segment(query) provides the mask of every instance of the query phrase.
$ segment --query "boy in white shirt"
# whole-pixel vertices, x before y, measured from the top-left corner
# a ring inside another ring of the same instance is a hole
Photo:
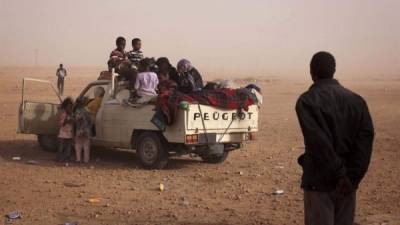
[[[136,94],[139,98],[135,101],[135,103],[142,104],[146,103],[150,101],[157,96],[156,88],[157,88],[159,81],[156,73],[150,71],[150,63],[151,65],[150,59],[146,58],[142,60],[141,60],[139,64],[139,73],[137,76],[134,88],[135,88]]]

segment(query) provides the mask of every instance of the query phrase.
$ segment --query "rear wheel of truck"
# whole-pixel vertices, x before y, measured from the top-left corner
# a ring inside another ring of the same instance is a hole
[[[229,154],[229,152],[228,151],[224,151],[222,154],[218,155],[205,155],[200,157],[207,163],[217,164],[220,163],[224,162],[227,158]]]
[[[143,132],[138,138],[136,142],[137,143],[136,147],[138,156],[141,163],[144,168],[149,169],[163,169],[167,165],[168,161],[168,152],[166,151],[165,144],[161,138],[157,133],[153,132]]]
[[[42,149],[42,150],[51,152],[55,152],[57,149],[57,137],[53,135],[39,135],[37,136],[39,144]]]

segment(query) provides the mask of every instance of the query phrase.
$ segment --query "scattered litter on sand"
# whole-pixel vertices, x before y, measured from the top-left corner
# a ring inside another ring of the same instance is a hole
[[[159,187],[160,192],[163,192],[165,189],[165,187],[163,183],[161,183],[160,182]]]
[[[7,214],[6,213],[6,218],[10,220],[21,219],[22,217],[21,213],[18,211],[13,211],[15,212],[11,212]]]
[[[278,189],[274,191],[273,194],[274,195],[280,195],[284,194],[284,190]]]
[[[68,222],[61,224],[64,225],[78,225],[79,223],[75,221],[76,222]]]
[[[25,162],[28,164],[36,165],[40,163],[39,162],[35,160],[29,160]]]
[[[21,157],[12,157],[12,160],[16,161],[20,161],[21,159]]]
[[[88,201],[90,203],[99,203],[101,201],[100,198],[89,198]]]
[[[64,186],[69,187],[80,187],[85,186],[85,183],[80,182],[76,181],[65,181],[64,184]]]

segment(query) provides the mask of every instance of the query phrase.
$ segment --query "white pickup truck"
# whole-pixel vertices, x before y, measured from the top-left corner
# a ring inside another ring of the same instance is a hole
[[[123,99],[127,99],[129,92],[124,82],[117,82],[114,76],[111,80],[99,80],[89,83],[77,98],[85,97],[89,99],[94,99],[94,88],[103,86],[105,93],[101,105],[96,117],[94,128],[95,134],[91,139],[92,146],[106,147],[111,149],[116,148],[135,150],[143,167],[151,169],[161,169],[166,166],[169,156],[178,156],[186,154],[193,154],[199,156],[205,161],[211,163],[220,163],[226,159],[230,151],[241,148],[243,142],[254,140],[259,124],[259,105],[250,105],[248,112],[241,112],[197,104],[190,104],[184,109],[179,109],[173,125],[166,127],[165,131],[160,131],[151,121],[154,114],[155,104],[150,104],[136,108],[121,103]],[[56,150],[58,126],[59,103],[50,103],[29,101],[24,95],[24,90],[29,82],[39,82],[48,84],[61,102],[61,98],[57,93],[51,82],[37,79],[24,78],[22,86],[22,101],[19,108],[19,117],[18,132],[26,134],[36,134],[40,145],[44,150],[51,151]]]

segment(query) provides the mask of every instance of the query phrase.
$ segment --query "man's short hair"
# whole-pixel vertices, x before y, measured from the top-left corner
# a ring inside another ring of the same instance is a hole
[[[139,66],[143,69],[149,68],[151,65],[151,59],[149,58],[145,58],[143,59],[139,62]]]
[[[312,75],[319,78],[320,79],[326,79],[333,78],[333,76],[336,70],[336,64],[334,56],[331,53],[322,51],[315,54],[314,54],[311,60],[310,65],[310,70]]]
[[[59,64],[59,67],[63,67],[63,64]]]
[[[172,66],[170,63],[169,59],[166,57],[161,57],[157,59],[156,62],[157,66],[161,67],[160,66],[160,65],[165,64],[170,65],[168,66]]]
[[[121,36],[117,38],[116,41],[116,45],[118,45],[122,43],[122,42],[126,42],[125,38]]]
[[[132,45],[134,45],[142,40],[138,38],[134,38],[133,40],[132,38]]]

